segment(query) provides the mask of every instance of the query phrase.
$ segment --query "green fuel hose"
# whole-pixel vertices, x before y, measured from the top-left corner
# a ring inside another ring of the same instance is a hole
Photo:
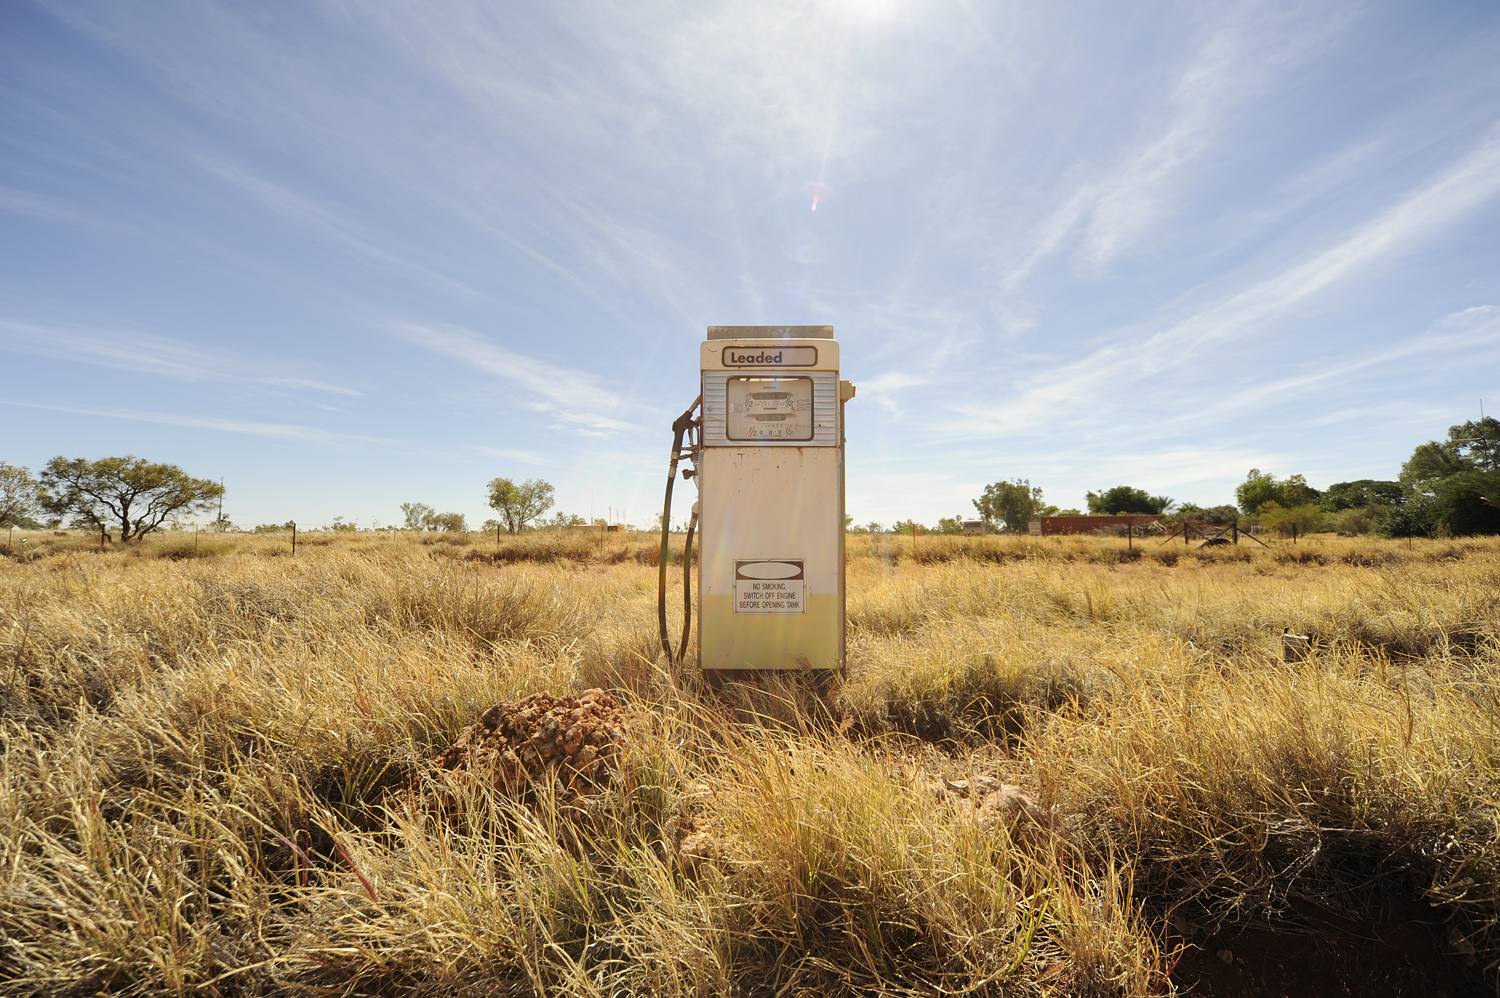
[[[691,437],[698,425],[693,416],[702,401],[700,395],[673,423],[674,437],[666,482],[661,523],[661,542],[659,555],[658,608],[659,639],[669,667],[679,663],[687,648],[691,627],[691,578],[692,548],[698,515],[696,507],[690,518],[686,537],[683,564],[684,579],[683,583],[684,617],[681,638],[675,653],[668,634],[666,603],[666,591],[669,559],[670,523],[674,487],[680,461],[684,453],[684,437],[688,438],[688,456],[696,455],[697,441]]]

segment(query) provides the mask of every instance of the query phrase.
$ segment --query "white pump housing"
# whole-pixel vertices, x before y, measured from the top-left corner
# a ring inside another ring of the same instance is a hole
[[[699,658],[702,670],[835,670],[844,668],[844,402],[853,397],[853,386],[839,380],[839,347],[829,326],[747,327],[711,327],[701,349],[701,449],[698,459],[700,562]]]

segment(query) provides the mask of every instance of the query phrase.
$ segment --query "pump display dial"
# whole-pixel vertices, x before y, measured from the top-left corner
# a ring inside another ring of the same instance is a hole
[[[813,381],[807,377],[734,377],[727,380],[727,437],[732,440],[765,441],[809,440],[813,439]]]

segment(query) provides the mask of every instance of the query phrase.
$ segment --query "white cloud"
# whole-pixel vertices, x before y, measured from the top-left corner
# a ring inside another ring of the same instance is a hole
[[[418,251],[374,233],[334,212],[310,197],[226,163],[204,160],[200,163],[205,169],[255,198],[262,206],[292,223],[306,228],[355,255],[407,277],[467,296],[478,296],[474,288],[414,259]]]
[[[0,347],[28,354],[190,381],[213,381],[357,397],[363,394],[352,388],[318,379],[265,372],[245,373],[254,364],[243,358],[217,353],[168,338],[124,330],[81,330],[76,328],[0,319]]]
[[[459,361],[468,367],[494,375],[531,396],[530,407],[549,415],[560,424],[580,433],[603,436],[638,429],[635,423],[620,416],[639,407],[606,389],[602,379],[593,374],[538,360],[501,347],[471,331],[457,327],[407,323],[393,327],[392,332],[399,337],[435,353]]]
[[[994,435],[1018,432],[1018,427],[1076,422],[1106,423],[1118,419],[1117,407],[1100,403],[1119,398],[1118,385],[1131,385],[1133,399],[1138,398],[1148,379],[1200,357],[1219,344],[1268,334],[1275,322],[1332,285],[1407,249],[1439,230],[1460,221],[1500,193],[1500,132],[1492,128],[1483,141],[1434,179],[1321,250],[1232,295],[1149,336],[1115,340],[1070,363],[1027,379],[1014,398],[996,405],[964,405],[955,409],[991,428]],[[972,432],[973,421],[964,420],[951,428]],[[1206,383],[1200,389],[1209,397],[1216,387]]]
[[[4,186],[0,186],[0,213],[24,215],[51,221],[64,221],[71,222],[82,221],[85,217],[72,206],[60,200],[34,192]]]
[[[181,428],[197,429],[294,441],[385,442],[382,438],[358,434],[341,433],[298,424],[281,423],[134,410],[31,403],[0,399],[0,405],[94,417],[150,423]]]
[[[1016,294],[1043,261],[1071,246],[1074,259],[1091,268],[1102,267],[1143,241],[1172,216],[1194,169],[1210,156],[1233,123],[1236,110],[1340,32],[1349,13],[1322,12],[1314,25],[1292,13],[1246,8],[1208,32],[1160,105],[1148,105],[1144,126],[1133,143],[1119,155],[1096,167],[1081,164],[1068,173],[1074,185],[1035,227],[1025,249],[1006,269],[1001,286],[1006,295]]]
[[[521,449],[496,447],[485,445],[470,445],[469,449],[476,453],[501,460],[536,465],[547,463],[547,456],[539,452]]]
[[[1340,363],[1324,363],[1317,367],[1297,374],[1264,382],[1195,407],[1193,411],[1180,417],[1178,422],[1210,422],[1232,413],[1251,409],[1279,396],[1294,395],[1340,381],[1350,374],[1403,360],[1424,359],[1457,351],[1469,352],[1481,347],[1500,343],[1500,309],[1488,305],[1473,307],[1444,317],[1427,333],[1369,353],[1362,357]]]

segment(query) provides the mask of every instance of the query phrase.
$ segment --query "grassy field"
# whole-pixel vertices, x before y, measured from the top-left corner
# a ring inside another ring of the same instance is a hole
[[[1311,540],[1213,549],[1083,538],[850,538],[848,679],[823,701],[796,686],[715,695],[663,665],[656,645],[654,536],[584,532],[519,537],[363,535],[284,536],[165,536],[101,553],[86,536],[19,535],[0,565],[0,988],[12,993],[820,994],[1494,994],[1500,926],[1500,541]],[[488,707],[509,697],[598,687],[617,692],[630,718],[610,779],[588,793],[543,780],[519,794],[437,773],[432,760]],[[1306,661],[1281,662],[1283,629],[1313,636]]]

